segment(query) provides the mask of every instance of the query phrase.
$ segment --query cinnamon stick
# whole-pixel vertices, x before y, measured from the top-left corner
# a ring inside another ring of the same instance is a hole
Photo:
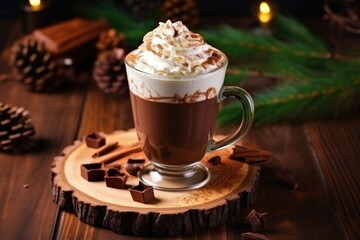
[[[114,142],[106,144],[97,150],[92,156],[93,158],[97,158],[102,156],[108,153],[113,150],[117,147],[118,147],[118,142]]]
[[[138,143],[128,148],[122,148],[115,151],[109,153],[100,157],[96,158],[96,162],[98,163],[102,163],[107,164],[117,160],[130,154],[141,151],[140,143]]]

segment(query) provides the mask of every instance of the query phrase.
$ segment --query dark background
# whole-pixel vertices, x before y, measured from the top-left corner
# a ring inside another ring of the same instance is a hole
[[[251,13],[251,7],[260,1],[246,0],[223,0],[217,1],[211,0],[197,0],[197,3],[201,16],[249,16]],[[269,2],[276,4],[280,12],[294,15],[298,17],[317,16],[323,16],[323,4],[326,0],[273,0]],[[20,16],[22,4],[27,0],[0,0],[0,18],[15,18]],[[52,0],[52,4],[54,11],[54,16],[61,17],[72,15],[69,11],[72,4],[77,0]],[[112,0],[116,2],[120,2],[123,0]],[[96,1],[94,0],[86,0],[89,1]]]

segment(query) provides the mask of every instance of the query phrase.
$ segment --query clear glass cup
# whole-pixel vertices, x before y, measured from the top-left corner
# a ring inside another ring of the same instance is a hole
[[[210,171],[199,162],[207,152],[217,150],[228,147],[247,134],[253,122],[254,106],[251,96],[243,89],[237,86],[223,86],[228,61],[226,60],[222,66],[217,69],[207,73],[190,76],[164,76],[147,73],[131,67],[126,57],[125,62],[130,92],[132,109],[136,131],[144,153],[151,163],[143,168],[139,175],[140,180],[147,184],[152,185],[155,189],[171,191],[178,191],[194,189],[204,186],[210,179]],[[218,141],[213,140],[219,103],[228,97],[235,98],[241,102],[243,110],[243,116],[237,130],[233,133]]]

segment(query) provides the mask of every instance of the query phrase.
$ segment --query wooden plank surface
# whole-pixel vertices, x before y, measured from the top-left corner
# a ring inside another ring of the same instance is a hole
[[[331,207],[327,202],[325,194],[321,187],[313,161],[313,157],[312,150],[307,143],[307,137],[302,125],[281,124],[255,129],[254,128],[245,140],[249,146],[253,145],[260,146],[264,149],[271,150],[274,156],[271,163],[262,169],[262,174],[259,189],[258,198],[254,208],[261,212],[268,212],[267,230],[268,236],[272,239],[344,239],[344,235],[337,226],[331,211]],[[278,168],[291,173],[298,180],[300,187],[296,192],[281,184],[274,174]],[[244,217],[235,220],[235,224],[244,224]],[[243,233],[247,228],[242,228]],[[235,234],[239,232],[235,230]]]
[[[338,224],[346,232],[348,239],[360,239],[360,207],[359,203],[360,195],[360,127],[360,123],[359,118],[351,118],[342,120],[316,122],[307,124],[306,127],[307,134],[315,155],[314,162],[316,165],[322,184],[324,190],[328,196],[334,215],[338,216]]]
[[[51,239],[58,211],[57,207],[49,196],[51,190],[49,180],[50,179],[49,170],[51,166],[53,156],[59,153],[64,146],[73,141],[78,129],[78,123],[80,118],[82,103],[84,100],[84,88],[86,89],[86,83],[79,78],[76,87],[66,89],[62,92],[50,94],[41,94],[31,93],[26,90],[24,86],[14,81],[8,81],[0,83],[0,102],[6,103],[17,106],[21,106],[29,110],[36,130],[36,136],[37,146],[35,150],[25,154],[15,155],[0,153],[0,239]],[[7,40],[13,39],[20,35],[19,25],[13,25],[16,30]],[[2,73],[6,67],[5,63],[2,63]],[[23,186],[28,184],[28,189]],[[8,29],[12,29],[10,24]]]
[[[360,140],[360,115],[358,110],[354,115],[330,121],[321,121],[296,125],[287,123],[252,129],[243,141],[245,145],[257,147],[271,151],[275,156],[269,165],[263,168],[257,202],[253,208],[261,212],[268,212],[267,228],[263,233],[272,239],[358,239],[360,235],[359,224],[359,206],[360,156],[359,152]],[[60,153],[61,149],[75,140],[94,130],[108,132],[120,129],[128,129],[133,127],[129,96],[106,95],[99,91],[92,81],[89,72],[76,77],[76,82],[63,91],[51,94],[37,94],[27,92],[23,86],[15,82],[0,82],[0,102],[26,107],[30,112],[37,132],[38,147],[35,151],[20,155],[0,154],[0,239],[142,239],[138,237],[119,235],[105,229],[94,228],[80,221],[73,214],[62,211],[52,200],[50,190],[50,166],[54,156]],[[244,222],[246,211],[242,215],[226,225],[188,235],[178,236],[174,239],[241,239],[241,233],[248,230]],[[275,169],[284,169],[294,174],[302,188],[298,191],[292,191],[280,184],[274,175]],[[0,21],[0,27],[10,34],[0,39],[1,50],[19,36],[20,25]],[[0,74],[7,70],[6,64],[0,61]],[[23,188],[26,183],[30,188]]]

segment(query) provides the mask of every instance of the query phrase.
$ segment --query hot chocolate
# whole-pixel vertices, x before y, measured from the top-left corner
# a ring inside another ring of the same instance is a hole
[[[248,132],[251,126],[253,114],[253,103],[250,96],[242,89],[238,87],[223,86],[224,78],[228,62],[226,55],[219,50],[206,43],[201,35],[192,32],[180,22],[167,21],[166,23],[159,23],[158,27],[144,36],[144,42],[135,50],[128,54],[125,61],[131,99],[134,121],[138,136],[145,154],[152,164],[145,166],[139,173],[140,180],[161,190],[187,190],[201,187],[209,181],[210,175],[206,167],[199,163],[206,152],[226,147],[237,141]],[[240,126],[235,133],[219,141],[212,140],[215,128],[218,104],[227,97],[234,97],[240,101],[243,106],[244,117]]]
[[[176,103],[169,103],[150,101],[141,98],[132,93],[131,94],[132,107],[134,118],[135,126],[145,154],[152,162],[170,165],[182,165],[191,164],[201,160],[205,153],[214,132],[218,105],[216,98],[207,99],[203,101],[178,104]]]

